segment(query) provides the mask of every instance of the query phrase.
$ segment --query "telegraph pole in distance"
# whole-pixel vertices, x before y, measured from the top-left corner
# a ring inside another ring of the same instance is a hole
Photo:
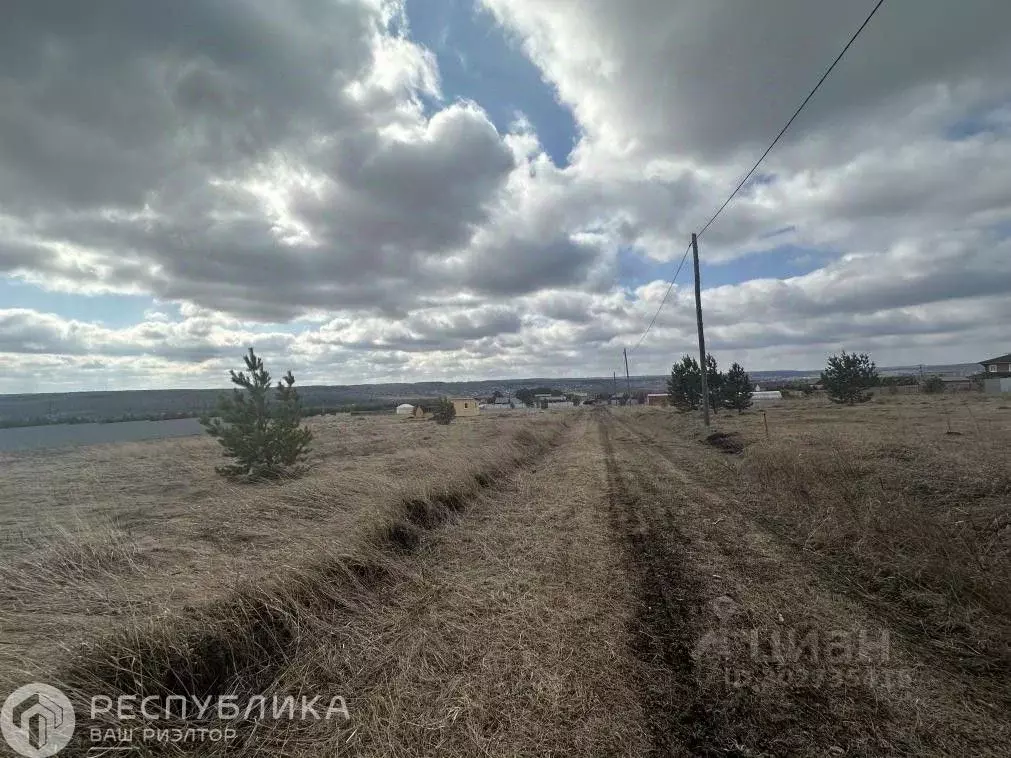
[[[698,251],[697,238],[696,234],[692,232],[691,243],[693,255],[694,277],[695,282],[694,286],[700,359],[701,388],[703,408],[703,419],[706,427],[710,426],[709,409],[709,397],[708,390],[706,352],[703,325]]]
[[[617,395],[617,387],[616,372],[617,371],[613,372],[613,396],[616,397]]]
[[[627,399],[630,401],[631,397],[630,378],[628,364],[627,352],[627,348],[623,348],[624,359],[626,375]]]

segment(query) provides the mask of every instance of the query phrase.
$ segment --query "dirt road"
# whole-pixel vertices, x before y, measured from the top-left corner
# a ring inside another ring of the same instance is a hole
[[[448,495],[434,483],[419,486],[396,503],[397,521],[377,532],[382,538],[348,554],[321,546],[316,565],[295,561],[276,588],[233,598],[202,622],[146,637],[143,646],[104,649],[105,673],[131,694],[138,686],[122,668],[147,666],[151,691],[203,695],[344,697],[350,721],[251,721],[240,723],[234,742],[185,746],[189,754],[261,756],[893,756],[1007,756],[1010,725],[1002,693],[945,661],[927,635],[909,636],[863,596],[824,571],[818,557],[759,522],[744,504],[743,477],[724,454],[671,427],[677,416],[597,409],[549,418],[551,434],[517,436],[511,461]],[[179,687],[176,650],[188,644],[187,670],[209,674]],[[150,754],[178,754],[177,745],[158,745]]]
[[[606,460],[613,524],[626,539],[628,564],[637,581],[639,599],[631,634],[640,663],[639,687],[654,755],[1007,755],[1008,720],[997,704],[974,695],[967,681],[941,669],[854,598],[839,593],[824,580],[803,552],[748,519],[739,507],[692,474],[701,456],[720,457],[720,453],[674,435],[657,434],[627,422],[620,413],[606,412],[595,415]]]

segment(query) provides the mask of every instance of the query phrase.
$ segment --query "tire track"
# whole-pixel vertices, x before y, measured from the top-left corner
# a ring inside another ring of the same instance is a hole
[[[774,545],[777,552],[788,557],[816,580],[826,593],[843,595],[876,619],[913,650],[923,663],[932,668],[942,668],[954,676],[966,675],[965,658],[972,660],[976,654],[968,643],[966,656],[961,656],[949,645],[940,645],[917,623],[910,623],[908,615],[896,611],[891,600],[878,596],[851,576],[860,569],[839,556],[827,556],[805,549],[802,543],[773,519],[757,514],[746,515],[745,507],[734,507],[734,514],[741,527],[732,534],[723,529],[713,531],[713,537],[727,554],[733,550],[740,531],[745,530]],[[673,439],[658,439],[654,434],[639,430],[621,418],[612,416],[615,423],[647,447],[668,465],[664,473],[692,488],[697,497],[721,511],[727,510],[728,503],[723,497],[706,490],[698,481],[680,469],[684,465],[666,445],[678,442]],[[969,669],[970,676],[991,678],[995,685],[986,698],[999,703],[1006,710],[1011,700],[1011,694],[1001,685],[1007,678],[1006,658],[997,658],[990,670]],[[692,451],[696,456],[713,455],[713,450]]]
[[[961,683],[933,667],[914,646],[903,645],[902,635],[864,603],[835,591],[808,555],[749,517],[729,498],[709,489],[691,464],[703,452],[690,443],[669,450],[667,441],[635,428],[616,414],[604,412],[597,417],[608,462],[608,476],[615,530],[629,543],[629,561],[640,582],[639,629],[632,630],[643,669],[642,694],[654,736],[654,754],[778,756],[782,755],[947,756],[1007,754],[986,737],[1004,732],[992,715],[964,698]],[[859,652],[836,666],[826,646],[796,658],[769,657],[771,640],[794,639],[827,640],[840,633],[845,640],[866,632],[868,639],[885,640],[882,657]],[[691,645],[715,631],[728,638],[759,640],[759,648],[731,644],[728,652]],[[654,689],[665,675],[680,700],[682,717],[663,713],[663,707],[672,707]],[[731,601],[736,616],[715,618],[715,600]],[[832,677],[841,670],[848,678],[840,686]]]
[[[639,597],[631,633],[635,653],[641,665],[638,684],[644,712],[652,742],[652,756],[727,754],[714,746],[717,741],[716,728],[706,707],[697,680],[692,652],[705,595],[701,582],[686,554],[688,540],[678,529],[672,515],[653,491],[640,485],[653,479],[642,475],[642,464],[628,461],[623,475],[608,428],[609,414],[597,413],[597,420],[606,463],[608,496],[614,530],[625,539],[630,574],[638,584]]]

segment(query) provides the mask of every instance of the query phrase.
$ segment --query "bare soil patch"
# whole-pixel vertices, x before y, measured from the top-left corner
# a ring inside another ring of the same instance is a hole
[[[740,436],[734,433],[714,432],[704,438],[704,443],[721,451],[728,454],[736,454],[744,451],[744,443]]]

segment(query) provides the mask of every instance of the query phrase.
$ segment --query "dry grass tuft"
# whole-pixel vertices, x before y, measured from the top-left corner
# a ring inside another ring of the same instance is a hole
[[[838,437],[825,447],[810,446],[800,451],[786,442],[752,449],[742,469],[762,515],[772,526],[838,566],[840,577],[859,592],[876,599],[907,632],[924,638],[967,670],[1002,677],[1011,676],[1011,594],[1008,583],[1011,572],[1011,471],[984,459],[969,468],[928,447],[877,444],[864,438]]]
[[[129,534],[112,526],[79,531],[57,528],[44,539],[26,541],[31,547],[24,558],[0,565],[0,597],[7,608],[35,603],[40,594],[49,594],[60,588],[101,581],[112,582],[125,575],[143,572],[148,563],[140,546]]]

